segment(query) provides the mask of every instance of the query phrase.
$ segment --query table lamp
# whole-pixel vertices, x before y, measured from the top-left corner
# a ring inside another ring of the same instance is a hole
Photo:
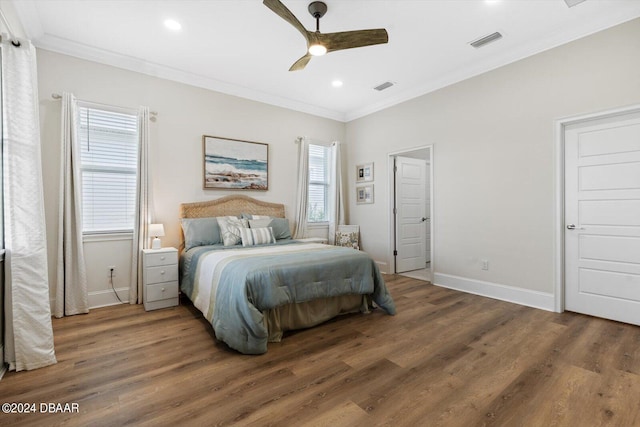
[[[153,239],[151,248],[154,249],[161,249],[161,240],[158,238],[165,235],[164,230],[163,224],[150,224],[149,227],[149,235],[154,237]]]

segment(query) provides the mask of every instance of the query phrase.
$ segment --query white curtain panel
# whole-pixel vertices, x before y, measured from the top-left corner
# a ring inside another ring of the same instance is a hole
[[[344,194],[342,186],[342,172],[341,149],[341,144],[338,140],[331,144],[331,164],[330,168],[331,178],[331,183],[329,197],[329,231],[328,238],[329,244],[335,244],[335,238],[338,225],[344,225]]]
[[[307,229],[308,215],[308,194],[309,172],[309,138],[301,138],[297,141],[299,145],[298,158],[297,183],[295,213],[295,228],[293,237],[298,239],[305,237]]]
[[[54,316],[58,318],[65,316],[89,312],[86,267],[84,255],[82,236],[81,188],[80,171],[80,154],[76,132],[77,126],[77,102],[73,94],[64,92],[62,97],[61,140],[61,160],[58,238],[58,253],[56,295],[54,307]]]
[[[149,107],[141,106],[138,112],[139,139],[138,150],[137,191],[136,198],[137,202],[136,217],[134,228],[132,247],[132,259],[130,279],[130,291],[129,300],[130,304],[141,304],[143,300],[142,259],[140,255],[141,250],[149,247],[149,235],[148,228],[153,216],[152,208],[151,189],[151,178],[149,156],[149,147],[150,143],[149,132]]]
[[[6,251],[5,346],[5,359],[10,369],[17,371],[35,369],[56,363],[54,348],[50,306],[44,209],[37,87],[36,60],[35,48],[27,41],[21,41],[21,47],[14,47],[6,36],[1,39],[2,73],[3,177],[4,242]]]

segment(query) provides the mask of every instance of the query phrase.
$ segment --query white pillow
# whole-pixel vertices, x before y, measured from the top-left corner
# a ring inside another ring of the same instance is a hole
[[[222,238],[224,246],[233,246],[238,244],[242,241],[241,234],[241,230],[248,227],[248,221],[245,219],[239,219],[235,217],[218,217],[217,219],[220,229],[220,234]]]
[[[241,234],[242,244],[244,246],[248,246],[259,245],[264,244],[275,243],[275,239],[273,233],[272,227],[265,227],[263,228],[244,228],[240,230]]]
[[[260,215],[251,215],[253,216],[249,219],[258,220],[271,219],[271,217],[270,216]]]

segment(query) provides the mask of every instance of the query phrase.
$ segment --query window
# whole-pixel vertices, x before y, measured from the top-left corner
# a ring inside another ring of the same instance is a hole
[[[308,223],[326,222],[329,221],[328,214],[328,198],[330,182],[329,179],[329,169],[330,147],[321,145],[317,145],[309,144],[309,180],[308,203]]]
[[[97,108],[81,103],[78,109],[78,137],[81,155],[82,205],[83,233],[107,233],[132,231],[134,227],[136,207],[136,181],[138,146],[138,128],[137,115],[113,109]]]

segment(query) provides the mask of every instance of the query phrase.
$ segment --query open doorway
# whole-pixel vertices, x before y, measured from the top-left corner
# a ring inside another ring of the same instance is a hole
[[[390,187],[390,204],[392,211],[390,229],[390,260],[391,272],[431,282],[433,267],[433,187],[432,183],[433,171],[433,146],[429,145],[399,152],[389,153]]]

